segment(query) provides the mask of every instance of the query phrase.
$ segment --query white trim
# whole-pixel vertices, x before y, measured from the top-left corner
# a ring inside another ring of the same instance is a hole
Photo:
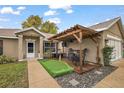
[[[107,28],[108,29],[113,26],[116,22],[119,22],[117,21],[121,19],[119,16],[115,21],[110,24]]]
[[[33,27],[29,27],[31,28],[28,28],[21,30],[17,32],[15,32],[15,34],[28,31],[29,30],[34,30],[35,31],[44,37],[46,36],[41,32],[35,28]]]
[[[99,32],[100,31],[107,30],[109,28],[104,27],[106,28],[94,29]]]
[[[108,34],[107,33],[107,37],[110,38],[121,41],[121,39]]]
[[[0,36],[0,38],[9,38],[14,39],[18,39],[18,37],[13,37],[15,36],[11,37],[13,36]]]

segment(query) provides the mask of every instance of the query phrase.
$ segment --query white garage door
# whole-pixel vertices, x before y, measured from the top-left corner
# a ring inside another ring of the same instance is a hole
[[[122,58],[121,47],[121,41],[119,40],[114,39],[110,38],[109,37],[108,44],[109,46],[113,47],[112,58],[111,62],[112,61],[114,61],[119,59]]]

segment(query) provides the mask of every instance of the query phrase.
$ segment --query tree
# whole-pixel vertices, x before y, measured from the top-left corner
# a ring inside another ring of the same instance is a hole
[[[43,20],[42,22],[42,18],[40,18],[37,14],[36,16],[32,15],[28,17],[22,24],[22,28],[28,28],[33,26],[34,27],[37,29],[39,29],[41,27]]]
[[[54,34],[58,33],[57,32],[58,28],[55,23],[49,22],[51,21],[47,21],[42,24],[41,31],[44,32]]]
[[[58,28],[56,24],[49,21],[45,21],[44,23],[42,18],[40,18],[37,14],[36,16],[32,15],[28,17],[22,24],[22,28],[25,28],[34,27],[39,30],[39,31],[48,33],[55,34],[57,33]]]

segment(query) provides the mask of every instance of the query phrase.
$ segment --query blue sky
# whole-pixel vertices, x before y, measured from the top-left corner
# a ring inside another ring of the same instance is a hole
[[[21,24],[28,16],[33,15],[38,15],[43,18],[44,21],[48,20],[52,22],[55,22],[59,28],[59,31],[63,31],[63,30],[68,28],[76,24],[79,24],[85,26],[89,26],[103,21],[108,20],[115,17],[121,16],[123,23],[124,21],[124,6],[95,6],[88,5],[90,6],[79,5],[81,6],[77,5],[42,5],[37,5],[27,6],[29,5],[23,6],[19,6],[15,5],[17,6],[0,6],[0,28],[21,28]]]

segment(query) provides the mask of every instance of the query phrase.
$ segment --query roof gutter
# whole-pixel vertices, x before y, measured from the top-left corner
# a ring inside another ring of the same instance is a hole
[[[0,38],[4,38],[11,39],[18,39],[18,37],[14,37],[10,36],[11,37],[7,36],[0,36]]]

